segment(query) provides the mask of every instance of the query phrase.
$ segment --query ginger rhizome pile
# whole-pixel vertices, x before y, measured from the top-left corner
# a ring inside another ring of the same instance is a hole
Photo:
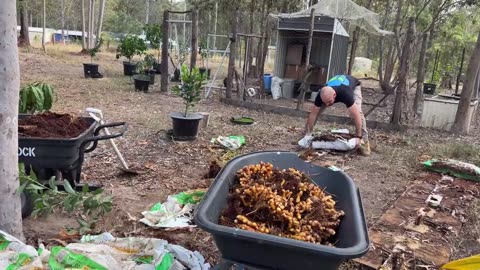
[[[244,167],[237,172],[237,179],[230,191],[227,205],[220,218],[221,224],[246,230],[264,233],[320,244],[332,245],[328,242],[334,236],[344,214],[343,210],[335,210],[335,202],[331,195],[327,194],[316,185],[312,183],[306,175],[295,169],[283,170],[274,169],[271,163],[262,163]]]

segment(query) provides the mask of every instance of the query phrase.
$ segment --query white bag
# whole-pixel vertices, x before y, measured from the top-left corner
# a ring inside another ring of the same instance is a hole
[[[313,141],[313,136],[309,134],[308,134],[298,142],[299,146],[303,147],[304,148],[309,148],[310,146],[314,149],[334,150],[341,151],[349,151],[354,149],[356,145],[356,140],[355,138],[349,139],[351,140],[338,139],[335,141]]]
[[[271,93],[272,91],[272,98],[276,100],[277,99],[278,99],[282,96],[281,85],[283,82],[283,80],[278,77],[273,77],[272,80]]]

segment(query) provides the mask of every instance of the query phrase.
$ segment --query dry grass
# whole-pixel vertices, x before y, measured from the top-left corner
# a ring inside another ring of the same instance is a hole
[[[476,145],[457,142],[454,143],[440,144],[433,145],[431,149],[431,155],[436,158],[445,158],[456,159],[461,161],[474,163],[475,165],[480,166],[480,147]]]

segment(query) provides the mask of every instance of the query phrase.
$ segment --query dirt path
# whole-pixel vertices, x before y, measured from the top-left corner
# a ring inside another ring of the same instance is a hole
[[[252,111],[224,105],[215,101],[202,102],[194,110],[210,113],[210,125],[200,132],[198,140],[192,143],[176,143],[167,139],[165,132],[171,128],[171,122],[168,116],[170,112],[183,110],[182,100],[176,97],[160,93],[158,75],[152,92],[146,94],[133,92],[133,81],[123,75],[121,61],[114,58],[113,54],[101,53],[98,62],[105,78],[97,80],[84,79],[81,62],[88,62],[90,58],[66,53],[56,53],[50,56],[39,53],[20,53],[22,83],[39,80],[53,84],[59,93],[53,111],[61,113],[83,114],[86,107],[96,107],[103,111],[108,121],[126,121],[129,125],[127,134],[117,142],[127,161],[146,170],[145,174],[133,177],[121,173],[114,153],[109,144],[101,143],[95,151],[87,156],[82,172],[84,182],[102,183],[114,197],[114,210],[100,225],[99,230],[107,230],[118,236],[142,235],[163,238],[191,249],[199,250],[211,262],[217,261],[219,256],[211,237],[198,229],[169,232],[150,229],[137,221],[142,217],[141,212],[148,209],[155,203],[166,199],[169,194],[195,188],[207,188],[212,180],[202,179],[210,160],[224,154],[223,150],[212,149],[210,139],[220,135],[246,135],[247,145],[233,154],[267,150],[297,150],[296,142],[302,135],[294,129],[304,128],[304,119]],[[381,131],[372,131],[372,139],[375,150],[371,157],[363,157],[353,154],[336,156],[337,166],[342,166],[360,188],[367,217],[371,225],[405,188],[418,170],[417,157],[423,154],[429,154],[433,142],[441,144],[453,138],[442,134],[421,130],[411,131],[406,135],[387,134]],[[46,219],[28,219],[24,221],[26,236],[32,241],[56,238],[59,231],[67,225],[74,225],[75,221],[60,212]],[[251,116],[257,121],[253,126],[235,126],[228,120],[233,116]],[[467,138],[466,141],[476,142],[477,138]]]

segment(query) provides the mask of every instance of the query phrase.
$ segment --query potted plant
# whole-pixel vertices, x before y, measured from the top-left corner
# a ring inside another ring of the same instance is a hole
[[[136,65],[136,71],[134,75],[132,77],[134,80],[135,90],[138,91],[148,92],[148,89],[151,82],[151,80],[150,76],[146,73],[147,67],[145,61],[139,61]]]
[[[122,42],[117,49],[116,59],[119,59],[122,55],[128,59],[128,62],[124,61],[123,63],[124,67],[124,75],[130,76],[134,75],[135,68],[136,64],[131,62],[132,58],[136,55],[142,55],[147,49],[146,45],[144,40],[137,36],[133,35],[128,35],[120,41]]]
[[[205,80],[206,80],[206,76],[199,71],[198,67],[194,67],[191,71],[188,66],[184,64],[181,67],[181,84],[173,88],[172,91],[183,98],[185,106],[184,112],[173,112],[169,114],[172,119],[173,125],[173,137],[178,140],[193,140],[197,138],[199,124],[203,117],[201,114],[190,112],[191,109],[200,101],[201,95],[201,90]]]
[[[210,76],[210,72],[211,72],[210,68],[207,69],[205,66],[205,60],[207,59],[208,55],[208,51],[205,42],[201,42],[199,48],[199,53],[201,57],[202,63],[202,67],[199,69],[202,74],[207,73],[207,77],[209,80]]]
[[[55,89],[50,85],[46,83],[40,82],[35,82],[26,85],[20,89],[19,98],[19,113],[24,114],[33,114],[36,112],[41,112],[48,111],[51,109],[56,97]]]
[[[103,43],[103,39],[101,38],[100,38],[97,43],[95,47],[91,49],[88,49],[87,51],[91,57],[91,62],[89,63],[85,63],[83,64],[84,68],[84,74],[85,78],[101,78],[104,76],[103,75],[99,73],[98,68],[99,68],[99,64],[93,63],[93,59],[99,51]]]
[[[157,60],[153,65],[155,70],[157,74],[161,74],[160,48],[162,36],[162,26],[157,24],[148,24],[150,25],[145,25],[144,29],[146,36],[146,40],[150,42],[150,45],[158,51]]]
[[[156,62],[155,59],[154,55],[150,54],[147,54],[144,59],[144,74],[149,75],[150,79],[150,85],[154,85],[155,81],[155,77],[156,71],[154,68]]]

